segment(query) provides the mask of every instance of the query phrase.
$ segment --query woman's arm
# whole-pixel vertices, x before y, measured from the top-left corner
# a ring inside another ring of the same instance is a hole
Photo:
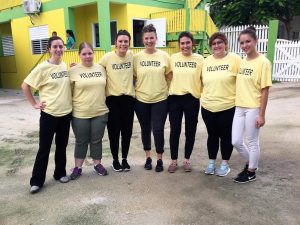
[[[31,105],[36,109],[44,110],[46,106],[46,102],[41,102],[37,103],[34,98],[31,92],[30,86],[27,83],[23,82],[21,86],[24,94],[29,102],[30,102]]]
[[[269,87],[266,87],[262,89],[261,92],[262,93],[261,98],[260,108],[259,115],[256,121],[256,126],[257,128],[262,127],[265,123],[265,114],[268,98],[269,91]]]

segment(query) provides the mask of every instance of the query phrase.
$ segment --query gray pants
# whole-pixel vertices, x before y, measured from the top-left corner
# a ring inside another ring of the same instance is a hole
[[[107,123],[108,118],[108,114],[88,119],[83,119],[72,117],[72,126],[75,136],[76,141],[74,154],[75,158],[82,159],[86,157],[88,146],[90,143],[90,155],[92,159],[97,160],[102,160],[102,139],[104,135],[105,127]]]

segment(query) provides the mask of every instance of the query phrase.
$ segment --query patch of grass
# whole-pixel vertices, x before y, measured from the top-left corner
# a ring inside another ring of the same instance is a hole
[[[39,131],[32,131],[34,132],[27,133],[26,136],[28,138],[39,138]]]
[[[0,150],[1,154],[0,161],[0,166],[4,166],[10,164],[11,160],[12,161],[14,157],[14,151],[6,147],[1,147]]]
[[[80,225],[101,224],[110,224],[104,219],[105,211],[105,206],[95,204],[93,205],[89,205],[88,207],[84,208],[79,208],[79,211],[74,212],[74,214],[66,216],[66,217],[61,220],[58,224],[65,225],[82,224]]]

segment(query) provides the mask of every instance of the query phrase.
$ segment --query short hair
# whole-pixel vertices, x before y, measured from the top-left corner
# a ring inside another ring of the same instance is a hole
[[[78,54],[80,54],[83,49],[85,48],[89,48],[94,52],[93,48],[91,44],[87,42],[82,42],[81,44],[80,42]]]
[[[154,32],[157,37],[156,29],[153,24],[149,24],[145,26],[144,26],[142,30],[142,34],[149,33],[150,32]]]
[[[227,52],[228,48],[228,40],[225,34],[221,32],[215,32],[209,39],[209,46],[212,47],[212,42],[216,39],[221,39],[225,44],[225,49]]]
[[[242,31],[241,32],[239,35],[238,41],[240,38],[240,36],[246,34],[253,38],[255,40],[259,39],[258,38],[257,36],[255,27],[251,26]]]
[[[190,39],[191,39],[191,40],[194,44],[194,38],[192,34],[190,32],[184,31],[185,32],[181,32],[178,37],[178,43],[180,43],[180,39],[184,37],[186,37]]]
[[[129,32],[126,30],[119,30],[116,36],[115,42],[116,40],[117,42],[118,37],[122,35],[128,36],[129,38],[129,42],[131,40],[131,36]]]
[[[53,36],[49,38],[47,45],[47,49],[50,49],[53,41],[57,40],[61,40],[64,45],[64,42],[61,37],[57,36]]]

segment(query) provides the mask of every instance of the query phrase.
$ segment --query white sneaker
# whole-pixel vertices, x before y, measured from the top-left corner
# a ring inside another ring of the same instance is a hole
[[[30,192],[32,194],[39,192],[40,188],[41,187],[33,185],[32,187],[31,185]]]
[[[59,181],[59,182],[64,183],[66,183],[70,181],[70,178],[68,176],[64,176],[60,178]]]

